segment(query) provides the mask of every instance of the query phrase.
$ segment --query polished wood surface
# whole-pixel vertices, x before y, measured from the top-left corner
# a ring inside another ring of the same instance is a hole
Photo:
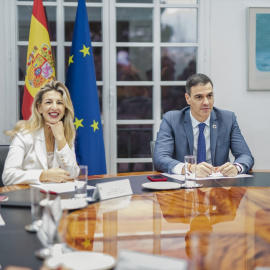
[[[146,171],[144,172],[136,172],[112,174],[96,175],[92,176],[88,176],[88,178],[89,180],[94,179],[108,178],[121,177],[130,176],[141,175],[158,174],[160,173],[156,171]],[[29,185],[10,185],[12,186],[8,186],[0,187],[0,193],[4,193],[6,192],[18,190],[25,189],[29,188]]]
[[[155,192],[110,200],[90,205],[86,208],[68,214],[62,219],[59,229],[59,233],[64,241],[69,245],[78,250],[89,250],[107,253],[117,258],[119,250],[124,249],[168,256],[187,260],[189,264],[189,269],[253,269],[258,266],[270,266],[270,189],[266,187],[217,187],[215,188],[204,188],[191,190],[185,189]]]

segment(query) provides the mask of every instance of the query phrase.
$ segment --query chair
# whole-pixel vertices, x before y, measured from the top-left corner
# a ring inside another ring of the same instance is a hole
[[[152,159],[153,167],[153,171],[155,171],[154,162],[154,158],[153,160],[154,153],[155,141],[150,141],[150,146]]]
[[[0,145],[0,187],[3,187],[4,185],[2,179],[2,175],[4,167],[5,162],[9,149],[9,145]]]

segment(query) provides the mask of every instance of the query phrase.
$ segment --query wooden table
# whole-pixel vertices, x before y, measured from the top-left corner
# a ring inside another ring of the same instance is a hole
[[[66,243],[76,249],[102,252],[110,254],[116,258],[121,249],[126,249],[188,260],[189,269],[253,269],[258,266],[270,266],[270,174],[262,172],[253,179],[232,180],[228,179],[221,181],[217,181],[216,186],[191,190],[184,189],[167,191],[152,192],[114,199],[89,205],[86,209],[65,213],[59,227],[59,234]],[[7,232],[15,236],[19,232],[19,237],[27,239],[35,247],[26,254],[33,254],[33,250],[37,249],[38,243],[35,236],[21,230],[18,225],[14,223],[17,227],[12,228]],[[24,186],[1,187],[0,192],[6,192],[11,187],[13,190],[27,188]],[[135,175],[135,173],[125,174],[97,176],[100,178]],[[3,209],[6,214],[13,210],[18,216],[20,209]],[[36,259],[28,257],[29,265],[21,260],[23,266],[31,266],[30,261]],[[153,174],[153,172],[137,173],[143,175]],[[16,250],[15,246],[11,248]]]
[[[121,249],[125,249],[172,257],[187,260],[189,264],[189,269],[253,269],[258,266],[270,266],[270,187],[216,187],[190,190],[185,189],[156,192],[119,198],[94,204],[82,210],[73,212],[64,218],[59,229],[60,234],[66,243],[76,249],[103,252],[116,257]]]

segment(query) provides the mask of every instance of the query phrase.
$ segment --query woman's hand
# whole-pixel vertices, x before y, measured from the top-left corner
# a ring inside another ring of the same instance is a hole
[[[58,121],[60,122],[54,124],[46,123],[51,130],[54,137],[57,142],[58,147],[58,151],[59,150],[63,149],[67,142],[64,134],[64,128],[63,123],[62,121]]]
[[[40,178],[39,180],[42,182],[53,182],[62,183],[68,181],[70,178],[70,174],[69,172],[64,170],[60,168],[50,168],[52,169],[45,170],[41,173]]]

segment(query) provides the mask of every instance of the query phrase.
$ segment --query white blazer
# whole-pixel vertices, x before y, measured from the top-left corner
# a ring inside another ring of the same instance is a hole
[[[45,139],[44,130],[43,128],[32,133],[18,132],[12,140],[6,160],[2,176],[2,178],[4,185],[25,184],[40,184],[39,178],[43,170],[48,169],[46,144]],[[69,172],[70,172],[70,179],[76,178],[79,173],[79,168],[76,161],[76,157],[74,148],[74,144],[71,149],[67,143],[61,151],[57,151],[57,144],[55,142],[53,168],[61,168]]]

